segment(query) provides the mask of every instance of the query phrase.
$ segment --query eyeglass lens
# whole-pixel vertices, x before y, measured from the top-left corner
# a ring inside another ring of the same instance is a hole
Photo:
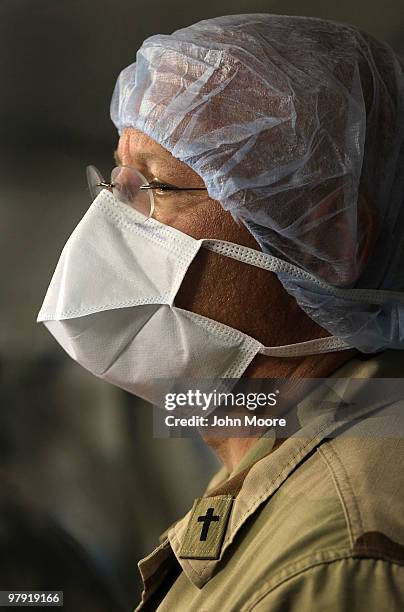
[[[104,187],[99,184],[105,182],[100,172],[96,167],[91,165],[92,166],[87,166],[86,171],[87,180],[90,193],[92,200],[93,200],[97,197]]]
[[[148,183],[147,179],[139,172],[133,168],[125,166],[118,166],[112,170],[111,177],[111,182],[114,186],[113,191],[118,200],[130,206],[147,218],[150,217],[154,207],[154,198],[152,190],[141,190],[140,187]]]
[[[154,198],[152,190],[141,190],[140,187],[148,183],[147,179],[139,172],[133,168],[125,166],[117,166],[112,170],[110,183],[112,192],[118,200],[134,209],[143,216],[145,220],[152,215],[154,207]],[[102,189],[106,188],[109,183],[105,181],[97,168],[93,166],[88,166],[86,172],[90,193],[93,200],[98,196]]]

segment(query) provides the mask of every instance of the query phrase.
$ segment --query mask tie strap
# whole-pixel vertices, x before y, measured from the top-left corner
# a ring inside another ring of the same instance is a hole
[[[297,357],[331,352],[345,350],[353,347],[349,344],[348,344],[343,340],[334,336],[328,336],[330,337],[319,338],[292,344],[273,347],[262,347],[259,351],[260,354],[276,357]]]
[[[227,257],[270,271],[278,275],[286,274],[288,276],[303,281],[312,283],[314,287],[317,287],[327,294],[339,298],[362,302],[368,302],[374,304],[383,304],[389,301],[397,301],[404,304],[404,292],[400,291],[383,290],[379,289],[341,288],[336,287],[319,279],[312,274],[291,263],[284,261],[276,257],[251,248],[226,241],[211,239],[202,239],[202,246],[207,249]]]

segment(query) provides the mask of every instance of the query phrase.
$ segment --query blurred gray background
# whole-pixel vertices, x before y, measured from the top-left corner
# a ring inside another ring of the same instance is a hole
[[[0,4],[0,73],[1,77],[0,124],[1,313],[0,332],[0,480],[2,503],[19,505],[19,513],[0,514],[0,548],[14,527],[19,534],[27,516],[44,517],[46,532],[48,519],[80,546],[79,553],[94,567],[95,577],[111,594],[111,610],[132,610],[140,590],[136,561],[154,548],[158,534],[186,511],[218,466],[214,456],[197,440],[159,440],[152,437],[151,409],[135,398],[92,377],[67,357],[43,326],[34,323],[62,246],[90,203],[83,170],[91,162],[107,173],[113,164],[112,153],[118,138],[109,117],[109,102],[119,70],[135,60],[135,54],[143,39],[155,33],[166,33],[199,20],[224,14],[262,12],[316,16],[351,22],[388,41],[401,54],[404,50],[404,8],[402,0],[387,0],[383,4],[361,0],[354,2],[304,1],[206,0],[202,3],[155,0],[151,2],[90,0],[2,0]],[[88,580],[80,593],[75,612],[101,610]],[[28,543],[13,539],[12,549],[26,551]],[[0,589],[8,588],[13,579],[2,577],[0,564]],[[61,561],[59,583],[66,586],[63,575],[69,571]],[[18,555],[14,588],[19,588]]]

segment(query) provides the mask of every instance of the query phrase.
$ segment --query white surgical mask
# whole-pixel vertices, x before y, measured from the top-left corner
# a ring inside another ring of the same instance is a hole
[[[257,354],[284,357],[308,355],[350,348],[340,338],[330,337],[277,347],[265,347],[257,340],[231,327],[175,306],[174,300],[189,267],[201,247],[270,271],[304,275],[311,280],[311,275],[281,260],[250,248],[219,240],[198,240],[152,218],[143,223],[135,210],[121,203],[107,190],[103,190],[94,201],[69,238],[62,252],[37,320],[43,323],[71,357],[95,375],[153,403],[153,379],[197,378],[201,379],[239,378]]]

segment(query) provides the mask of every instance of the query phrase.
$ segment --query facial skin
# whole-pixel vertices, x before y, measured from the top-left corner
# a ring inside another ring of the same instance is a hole
[[[201,249],[188,270],[175,301],[177,306],[220,322],[237,329],[255,338],[267,347],[293,343],[321,337],[330,336],[328,332],[311,320],[284,289],[274,273]],[[188,192],[175,192],[155,193],[155,205],[154,218],[198,239],[202,238],[221,239],[260,250],[254,238],[244,226],[235,222],[229,212],[225,211],[219,203],[209,197],[206,191]],[[128,128],[123,133],[119,141],[116,155],[118,163],[136,168],[150,181],[154,179],[180,187],[205,187],[201,177],[185,164],[175,158],[164,148],[147,136],[133,128]],[[279,358],[257,355],[244,373],[245,378],[325,378],[357,353],[353,350],[296,358]],[[258,437],[246,438],[204,438],[215,450],[230,472]]]

